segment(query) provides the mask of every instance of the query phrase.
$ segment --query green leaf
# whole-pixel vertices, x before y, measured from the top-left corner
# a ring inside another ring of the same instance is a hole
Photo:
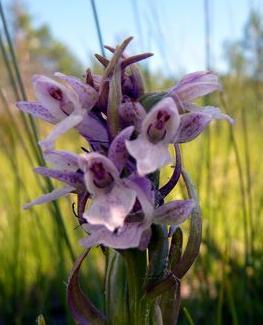
[[[154,92],[152,93],[148,93],[140,97],[139,102],[140,102],[147,112],[156,104],[167,95],[167,92]]]
[[[149,250],[149,263],[147,275],[146,283],[147,288],[151,286],[162,279],[165,275],[167,270],[168,254],[168,236],[167,229],[165,225],[157,225],[153,224],[152,227],[152,234],[151,241],[148,248]]]
[[[107,269],[105,285],[106,311],[111,324],[129,324],[128,291],[127,276],[125,263],[123,258],[117,251],[110,250],[109,253]]]

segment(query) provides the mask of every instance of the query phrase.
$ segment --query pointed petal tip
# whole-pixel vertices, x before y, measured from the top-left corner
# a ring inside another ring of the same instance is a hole
[[[55,71],[54,76],[59,77],[63,77],[66,75],[60,72],[56,72]]]
[[[35,83],[36,82],[40,79],[44,77],[43,75],[39,74],[34,74],[32,77],[32,82]]]
[[[43,153],[47,152],[45,151],[49,151],[53,149],[54,149],[54,145],[53,142],[46,140],[40,140],[38,143]]]
[[[226,120],[232,125],[234,125],[236,123],[235,119],[234,119],[229,116],[227,116]]]
[[[27,210],[31,207],[31,203],[27,203],[22,206],[23,210]]]

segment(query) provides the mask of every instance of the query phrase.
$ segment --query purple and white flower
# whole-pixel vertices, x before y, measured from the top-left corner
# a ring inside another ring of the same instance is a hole
[[[195,202],[192,200],[175,200],[177,201],[170,202],[154,210],[150,218],[145,218],[142,214],[138,213],[130,214],[129,218],[124,223],[117,231],[113,232],[103,225],[92,225],[87,223],[82,226],[89,234],[79,242],[86,247],[90,247],[101,244],[108,247],[112,247],[118,249],[125,249],[134,247],[138,247],[143,250],[147,248],[151,235],[151,229],[150,227],[152,223],[178,226],[187,219],[195,206]]]
[[[126,141],[126,147],[131,156],[135,158],[137,163],[137,170],[139,175],[145,175],[154,172],[167,164],[173,162],[169,151],[169,144],[182,143],[191,141],[199,135],[213,119],[227,119],[230,123],[232,120],[229,116],[222,114],[218,108],[212,107],[208,107],[188,113],[180,114],[174,100],[170,97],[166,97],[159,101],[150,111],[143,120],[140,135],[134,140]]]
[[[201,112],[210,114],[214,119],[226,119],[230,123],[234,123],[234,120],[226,114],[222,113],[219,108],[212,106],[207,106],[201,107],[194,104],[193,105],[193,101],[201,97],[209,94],[215,91],[222,91],[222,86],[219,81],[217,74],[211,71],[200,71],[188,74],[179,81],[174,87],[170,88],[167,95],[173,98],[179,109],[182,109],[187,111],[196,113]]]
[[[152,214],[153,208],[144,193],[141,193],[135,183],[120,178],[119,170],[117,168],[110,159],[98,153],[93,152],[80,157],[79,162],[80,167],[84,173],[84,179],[87,190],[92,196],[93,202],[90,208],[83,214],[83,218],[86,219],[89,224],[96,225],[104,225],[108,230],[113,231],[123,226],[125,218],[133,208],[137,197],[143,209],[147,205],[147,214]]]
[[[52,150],[55,139],[62,134],[66,133],[70,129],[75,127],[89,139],[96,138],[96,142],[100,140],[106,142],[108,138],[106,130],[97,119],[89,113],[96,103],[98,99],[98,92],[93,88],[87,84],[85,84],[80,80],[74,77],[64,75],[60,73],[56,73],[55,75],[66,82],[69,86],[67,87],[60,83],[42,75],[35,75],[33,78],[33,88],[38,101],[34,102],[21,101],[17,103],[17,107],[23,111],[48,122],[56,125],[54,129],[50,133],[45,140],[40,141],[40,144],[43,150]],[[97,129],[96,135],[92,130]],[[95,136],[100,133],[99,139]],[[93,124],[95,124],[95,128],[90,127]],[[90,128],[86,128],[88,125]]]

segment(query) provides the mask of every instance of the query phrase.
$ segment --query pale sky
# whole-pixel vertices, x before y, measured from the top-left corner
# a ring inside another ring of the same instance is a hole
[[[135,38],[130,49],[131,53],[147,51],[155,52],[155,57],[149,61],[150,69],[161,70],[165,73],[173,75],[204,69],[205,65],[204,9],[204,0],[95,0],[97,7],[104,43],[112,45],[128,36],[134,36]],[[35,19],[35,25],[47,23],[56,37],[65,43],[72,49],[85,65],[89,64],[90,53],[100,52],[90,0],[24,0]],[[263,7],[263,0],[208,0],[210,4],[211,38],[211,58],[213,70],[224,71],[226,67],[224,63],[222,45],[225,40],[234,40],[240,38],[244,24],[248,16],[249,10],[252,6],[262,11]],[[4,6],[12,0],[4,0]]]

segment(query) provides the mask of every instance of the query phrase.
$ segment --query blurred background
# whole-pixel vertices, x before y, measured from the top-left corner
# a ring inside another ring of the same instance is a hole
[[[50,76],[57,71],[82,77],[87,67],[99,72],[100,67],[93,54],[102,52],[100,44],[115,45],[131,34],[135,38],[129,49],[130,53],[154,52],[155,56],[141,65],[147,91],[167,89],[186,73],[207,69],[212,69],[219,73],[224,89],[223,94],[212,94],[202,104],[211,104],[219,106],[237,121],[233,127],[224,122],[215,123],[197,140],[183,146],[183,161],[198,189],[203,215],[203,241],[200,255],[193,267],[184,279],[182,287],[182,305],[187,312],[181,311],[179,323],[190,324],[189,316],[195,324],[260,324],[263,318],[263,242],[262,238],[263,226],[263,167],[262,163],[263,103],[263,0],[187,0],[183,1],[131,0],[94,1],[86,0],[65,1],[1,0],[0,43],[0,180],[0,324],[33,324],[39,314],[44,314],[48,324],[72,324],[66,305],[65,292],[68,274],[75,258],[82,250],[77,240],[83,236],[72,210],[73,197],[25,211],[21,208],[24,203],[41,194],[49,191],[56,184],[35,175],[32,169],[42,163],[36,144],[36,136],[43,138],[48,131],[48,126],[44,123],[35,122],[19,113],[13,104],[18,100],[32,98],[31,78],[34,73],[43,73]],[[104,258],[99,248],[95,248],[83,266],[82,285],[97,306],[103,309],[103,290]],[[82,144],[75,131],[71,132],[58,141],[58,147],[79,153]],[[183,191],[179,185],[168,199],[181,198]],[[170,172],[169,167],[162,173],[162,182],[166,181]],[[187,238],[187,222],[183,227]]]

